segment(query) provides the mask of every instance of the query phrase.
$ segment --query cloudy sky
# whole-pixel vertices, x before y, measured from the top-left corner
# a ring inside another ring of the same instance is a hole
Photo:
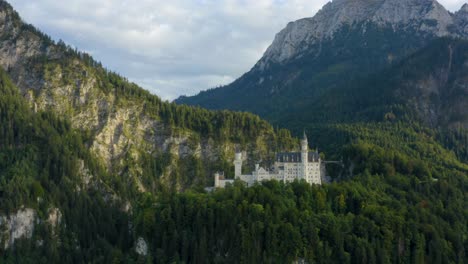
[[[62,38],[66,43],[91,54],[108,68],[121,74],[145,88],[167,100],[171,100],[181,95],[193,95],[199,91],[229,83],[250,69],[261,56],[273,39],[275,34],[289,22],[300,18],[313,16],[328,0],[146,0],[68,0],[64,1],[50,0],[8,0],[19,13],[25,21],[34,25],[57,40]],[[458,10],[466,0],[439,0],[445,7],[452,11]]]

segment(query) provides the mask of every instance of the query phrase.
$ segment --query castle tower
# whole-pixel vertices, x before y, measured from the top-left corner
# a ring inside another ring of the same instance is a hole
[[[235,154],[234,167],[235,165],[235,178],[239,178],[242,174],[242,152],[241,154],[240,152]]]
[[[300,179],[304,179],[308,180],[308,140],[305,132],[304,130],[303,138],[301,141],[301,153],[302,169],[302,173],[301,177],[298,178]]]
[[[219,172],[216,172],[214,175],[215,184],[214,187],[217,188],[221,187],[220,184],[220,176]]]

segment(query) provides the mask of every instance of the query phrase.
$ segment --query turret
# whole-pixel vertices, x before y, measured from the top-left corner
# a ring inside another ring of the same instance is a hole
[[[302,152],[306,152],[307,154],[308,150],[308,141],[307,136],[305,132],[305,130],[303,134],[303,139],[301,141],[301,150]]]
[[[234,164],[235,168],[235,178],[239,178],[242,174],[242,152],[241,154],[240,152],[235,154]]]
[[[220,186],[220,176],[219,172],[217,172],[214,174],[215,182],[214,187],[217,188],[221,187]]]
[[[308,167],[308,140],[305,132],[305,130],[303,134],[303,138],[301,141],[301,153],[302,171],[302,177],[299,178],[306,179],[307,181]]]

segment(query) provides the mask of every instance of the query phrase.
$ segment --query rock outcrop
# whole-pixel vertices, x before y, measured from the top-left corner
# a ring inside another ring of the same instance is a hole
[[[36,214],[35,210],[29,208],[25,208],[7,216],[0,216],[0,241],[5,249],[13,245],[15,241],[21,238],[31,238],[33,233],[36,218]]]
[[[289,23],[285,29],[278,33],[272,44],[267,50],[258,65],[262,68],[266,67],[269,63],[282,63],[301,55],[303,52],[307,52],[311,45],[324,40],[333,38],[334,34],[344,26],[354,26],[369,23],[405,30],[414,30],[426,34],[437,36],[459,36],[464,33],[456,30],[456,24],[454,16],[435,0],[334,0],[323,7],[314,17],[301,19],[297,21]]]
[[[59,208],[51,208],[46,216],[46,219],[40,219],[35,209],[29,208],[23,208],[14,213],[12,213],[6,216],[0,216],[0,245],[3,245],[3,248],[8,248],[14,245],[15,241],[22,238],[29,239],[33,236],[34,230],[37,224],[47,223],[52,229],[52,234],[56,234],[58,228],[62,221],[62,214]],[[41,244],[42,244],[42,241],[37,241]]]
[[[455,18],[457,22],[457,25],[461,32],[463,32],[463,34],[468,35],[468,4],[464,4],[459,11],[457,11],[454,15]]]
[[[145,256],[148,254],[148,246],[145,240],[141,237],[139,237],[136,242],[135,247],[135,251],[138,255]]]

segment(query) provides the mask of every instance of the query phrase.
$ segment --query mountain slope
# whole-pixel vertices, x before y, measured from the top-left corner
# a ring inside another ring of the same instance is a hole
[[[0,146],[0,263],[54,263],[80,261],[89,262],[97,255],[92,251],[99,247],[104,250],[103,241],[109,247],[111,240],[116,250],[129,250],[133,245],[128,224],[128,208],[124,209],[129,198],[129,193],[116,177],[111,177],[99,163],[95,156],[89,151],[80,132],[72,129],[70,123],[58,117],[55,113],[47,111],[36,113],[32,111],[25,100],[4,72],[0,69]],[[35,252],[35,254],[25,254],[25,252]]]
[[[214,112],[192,107],[178,106],[163,101],[114,73],[108,71],[88,55],[73,50],[62,43],[56,44],[33,27],[24,23],[8,3],[0,0],[0,64],[6,71],[36,111],[50,110],[70,120],[73,127],[82,130],[87,136],[87,143],[109,172],[121,176],[131,185],[136,184],[142,190],[154,191],[166,187],[181,190],[191,186],[205,186],[211,184],[213,171],[220,170],[231,171],[230,159],[236,148],[249,152],[249,164],[260,159],[268,160],[272,155],[275,148],[289,148],[294,142],[286,130],[277,134],[269,124],[256,116],[246,113]],[[193,170],[190,166],[196,166],[198,170]]]
[[[307,111],[301,111],[301,105],[291,106],[290,111],[295,113],[298,120],[323,123],[328,122],[354,122],[358,121],[377,122],[389,120],[394,121],[419,121],[433,128],[438,126],[458,128],[466,126],[467,121],[468,93],[467,81],[468,71],[467,65],[468,57],[468,41],[447,39],[439,39],[393,66],[379,72],[349,82],[345,85],[333,87],[319,95],[311,101]],[[322,113],[317,116],[313,113]]]
[[[435,1],[429,0],[401,0],[397,1],[381,0],[379,1],[334,1],[328,4],[312,18],[307,18],[291,23],[279,33],[260,61],[247,73],[230,85],[200,93],[193,97],[182,97],[175,101],[181,104],[197,105],[213,109],[225,109],[246,110],[256,113],[278,125],[295,128],[290,121],[310,124],[326,117],[331,122],[349,118],[350,112],[336,115],[337,110],[353,107],[355,102],[345,102],[340,99],[346,94],[353,93],[353,97],[360,97],[364,101],[374,95],[379,95],[381,87],[386,86],[387,79],[376,80],[375,76],[392,67],[400,67],[405,59],[441,36],[457,38],[465,38],[466,6],[455,14],[451,14]],[[420,112],[419,119],[429,125],[435,126],[448,124],[430,122],[429,112],[434,112],[438,116],[452,116],[441,104]],[[376,87],[372,95],[351,90],[357,82],[371,82]],[[452,125],[468,126],[468,119],[457,119]],[[377,105],[363,105],[371,116],[373,109],[381,106]],[[419,76],[421,82],[430,80],[430,76]],[[441,63],[448,61],[448,57],[439,57]],[[442,104],[452,105],[451,97]],[[362,121],[368,120],[369,116],[360,115]],[[395,101],[394,103],[405,103],[411,106],[412,102]],[[409,92],[410,86],[402,89]],[[464,71],[463,67],[453,71]]]

